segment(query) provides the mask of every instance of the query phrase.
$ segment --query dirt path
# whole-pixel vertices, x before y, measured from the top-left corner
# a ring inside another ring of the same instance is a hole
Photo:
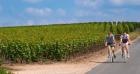
[[[15,64],[17,65],[8,66],[11,70],[12,68],[12,72],[15,74],[83,74],[91,69],[102,62],[106,60],[106,55],[105,53],[107,52],[105,48],[104,50],[102,50],[94,54],[89,54],[89,55],[85,57],[85,56],[79,59],[78,57],[76,60],[75,60],[71,62],[64,63],[60,62],[62,63],[47,64],[39,65],[40,64],[26,65],[19,65]],[[76,61],[77,60],[79,61]]]

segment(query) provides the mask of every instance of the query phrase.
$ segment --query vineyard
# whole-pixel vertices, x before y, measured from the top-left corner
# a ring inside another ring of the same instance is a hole
[[[30,26],[10,27],[1,27],[0,30],[0,55],[1,61],[11,61],[15,63],[27,63],[43,61],[52,60],[58,61],[61,60],[66,60],[70,58],[71,57],[73,57],[78,54],[83,54],[91,51],[90,47],[94,47],[94,49],[92,49],[92,52],[98,51],[100,48],[97,47],[101,46],[102,47],[103,46],[106,35],[109,31],[113,32],[115,34],[120,34],[124,32],[133,32],[135,29],[140,28],[140,23],[134,22],[119,22],[118,21],[117,26],[115,22],[91,22],[87,23],[83,23],[67,24],[56,25],[36,26]]]

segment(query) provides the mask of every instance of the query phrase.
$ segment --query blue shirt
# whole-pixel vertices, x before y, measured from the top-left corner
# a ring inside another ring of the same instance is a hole
[[[106,42],[109,43],[114,43],[114,35],[110,36],[107,36],[106,38]]]

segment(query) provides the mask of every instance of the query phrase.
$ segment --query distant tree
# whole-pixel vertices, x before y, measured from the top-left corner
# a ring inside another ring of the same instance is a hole
[[[123,31],[123,27],[121,23],[120,22],[117,26],[117,32],[118,34],[122,34],[124,30]]]
[[[131,23],[127,23],[129,28],[130,32],[133,32],[135,29],[133,24]]]

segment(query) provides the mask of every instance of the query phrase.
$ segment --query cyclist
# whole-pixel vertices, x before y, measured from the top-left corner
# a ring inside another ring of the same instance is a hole
[[[126,51],[126,55],[128,59],[130,57],[129,52],[128,48],[129,50],[128,45],[130,45],[130,41],[129,34],[128,35],[125,31],[121,36],[120,38],[120,42],[122,53],[122,58],[124,55],[124,51]]]
[[[113,34],[111,33],[113,32],[109,32],[106,38],[105,45],[106,46],[108,47],[108,59],[110,57],[113,52],[113,57],[116,58],[115,51],[114,51],[116,40],[115,42],[115,38]]]

